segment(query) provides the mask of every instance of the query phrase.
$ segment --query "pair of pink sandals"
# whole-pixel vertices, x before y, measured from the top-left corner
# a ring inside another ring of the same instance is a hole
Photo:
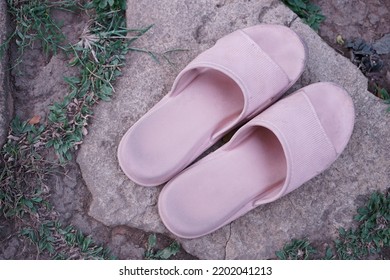
[[[178,75],[170,92],[144,116],[130,128],[121,140],[118,151],[118,157],[121,168],[129,178],[140,185],[153,186],[168,182],[160,193],[158,204],[159,214],[166,227],[176,236],[184,238],[196,238],[210,233],[227,224],[260,205],[274,201],[292,191],[330,166],[342,152],[350,138],[354,124],[354,106],[349,94],[336,84],[322,82],[307,86],[270,106],[276,100],[297,81],[304,69],[306,58],[306,49],[298,35],[287,27],[276,25],[258,25],[234,32],[222,38],[211,48],[200,54]],[[193,161],[230,130],[244,124],[227,144],[185,169]]]

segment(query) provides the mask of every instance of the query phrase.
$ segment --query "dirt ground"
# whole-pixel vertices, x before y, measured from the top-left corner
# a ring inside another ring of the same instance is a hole
[[[107,246],[118,259],[143,259],[149,233],[123,226],[110,228],[88,216],[88,210],[91,196],[83,180],[81,172],[77,163],[73,161],[66,168],[50,178],[47,184],[51,186],[51,202],[64,224],[72,224],[86,234],[91,236],[96,242]],[[28,119],[36,115],[41,116],[43,123],[48,112],[48,106],[54,102],[61,100],[66,93],[67,88],[62,76],[71,76],[75,70],[67,66],[67,59],[64,55],[50,56],[43,54],[40,46],[36,45],[31,49],[26,50],[21,63],[12,70],[13,94],[14,99],[15,113],[23,119]],[[330,45],[346,56],[350,56],[349,51],[345,48],[336,43],[336,37],[341,34],[344,39],[362,38],[368,42],[373,42],[390,32],[390,0],[380,0],[352,1],[346,0],[314,0],[322,9],[323,13],[327,18],[320,28],[319,35]],[[0,259],[44,259],[49,257],[44,255],[38,255],[35,247],[22,241],[15,231],[16,225],[0,218]],[[81,33],[87,21],[86,16],[59,11],[53,16],[64,23],[63,31],[74,44],[78,39],[77,35]],[[378,73],[371,74],[370,80],[390,90],[390,55],[381,57],[385,63],[383,69]],[[158,235],[158,248],[164,248],[174,241],[163,235]],[[192,259],[196,258],[182,251],[173,258],[180,259]],[[11,54],[12,62],[17,60],[16,46],[12,46]]]
[[[369,44],[373,44],[387,34],[390,34],[390,0],[360,0],[356,1],[344,0],[313,0],[312,2],[320,6],[323,13],[326,17],[325,21],[320,25],[319,35],[331,46],[345,56],[351,58],[351,51],[337,43],[336,39],[339,35],[346,41],[361,38]],[[379,55],[384,64],[382,69],[378,72],[374,71],[367,74],[369,81],[369,90],[375,93],[375,84],[390,91],[390,53]]]

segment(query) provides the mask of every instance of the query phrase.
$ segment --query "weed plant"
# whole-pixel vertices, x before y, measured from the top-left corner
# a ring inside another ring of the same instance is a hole
[[[157,236],[154,234],[150,234],[148,240],[147,249],[145,252],[145,259],[164,260],[168,259],[175,255],[179,252],[180,246],[176,241],[172,242],[169,246],[163,249],[159,250],[155,248],[157,244]]]
[[[321,8],[318,6],[310,2],[310,0],[282,0],[282,2],[294,12],[307,24],[313,29],[316,31],[318,31],[321,23],[325,20],[325,16],[321,13]]]
[[[309,241],[305,239],[301,240],[293,239],[293,240],[285,245],[282,250],[276,252],[276,255],[279,259],[284,260],[304,260],[309,259],[313,256],[312,255],[316,253],[316,250],[312,246]]]
[[[103,259],[112,258],[107,250],[95,244],[92,240],[71,226],[64,227],[58,221],[58,215],[48,202],[50,187],[46,185],[48,177],[71,159],[73,150],[81,143],[85,134],[88,120],[93,113],[93,106],[101,100],[108,101],[114,92],[113,82],[121,75],[121,68],[124,64],[125,55],[130,49],[130,44],[149,29],[131,30],[126,29],[124,12],[126,0],[91,1],[82,7],[73,0],[59,1],[16,1],[8,0],[8,8],[16,23],[15,30],[5,44],[15,40],[21,55],[26,48],[39,41],[45,53],[55,54],[62,50],[72,57],[68,65],[80,68],[78,76],[65,78],[69,86],[69,93],[62,102],[51,105],[47,124],[40,124],[39,120],[32,119],[25,121],[15,118],[11,123],[7,142],[0,151],[0,214],[7,219],[13,219],[20,229],[19,235],[35,244],[39,255],[44,254],[56,259]],[[53,9],[71,10],[76,9],[87,11],[92,17],[76,45],[64,45],[65,39],[59,26],[50,15]]]
[[[70,92],[62,102],[55,103],[50,108],[50,112],[48,116],[51,134],[50,141],[49,139],[46,146],[54,148],[61,162],[72,159],[72,151],[78,147],[87,133],[86,127],[89,119],[93,114],[92,107],[99,101],[109,101],[115,90],[113,84],[121,74],[121,67],[124,66],[125,55],[130,49],[130,44],[149,30],[150,27],[140,30],[127,30],[126,27],[124,17],[121,13],[115,13],[110,10],[110,6],[106,6],[105,10],[99,8],[99,11],[86,27],[78,43],[69,47],[72,58],[69,64],[73,67],[77,66],[80,70],[79,75],[74,77],[66,77],[65,81],[69,84]],[[127,37],[129,33],[131,37]]]
[[[8,13],[16,20],[15,29],[5,42],[0,47],[0,59],[11,39],[15,41],[18,48],[19,56],[18,62],[20,63],[25,50],[28,47],[32,47],[36,44],[40,44],[45,54],[57,54],[58,50],[64,49],[63,44],[66,38],[61,29],[61,25],[52,18],[52,11],[56,9],[71,11],[77,9],[77,1],[73,0],[52,1],[46,0],[7,0],[8,8]]]
[[[380,98],[384,100],[384,103],[389,105],[390,103],[390,93],[384,88],[383,88],[376,86],[376,95]],[[387,109],[387,112],[390,112],[390,105]]]
[[[334,244],[333,248],[328,247],[322,259],[333,259],[350,260],[367,259],[372,255],[379,255],[383,249],[390,247],[390,188],[386,193],[374,192],[363,207],[358,208],[357,213],[354,219],[358,224],[353,228],[345,229],[341,227],[338,231],[339,235],[332,243]],[[285,245],[282,250],[276,252],[277,259],[310,259],[319,258],[315,254],[319,251],[314,248],[306,238],[302,240],[293,240]]]

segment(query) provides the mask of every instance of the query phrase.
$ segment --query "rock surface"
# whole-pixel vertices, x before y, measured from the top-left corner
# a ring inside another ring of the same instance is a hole
[[[373,46],[373,47],[379,55],[380,54],[389,54],[390,52],[390,34],[387,34],[385,35],[374,43]]]
[[[161,59],[161,63],[157,63],[146,54],[132,52],[129,56],[122,79],[117,84],[116,96],[112,102],[98,105],[93,123],[77,158],[85,181],[93,197],[89,211],[91,216],[109,226],[129,226],[143,230],[169,234],[161,222],[157,212],[157,198],[161,188],[141,187],[130,181],[120,170],[116,156],[117,147],[123,133],[167,93],[179,71],[199,53],[213,45],[217,39],[237,29],[261,23],[276,23],[290,26],[306,41],[309,51],[307,69],[292,90],[319,81],[331,81],[344,86],[352,96],[356,111],[356,124],[351,140],[341,157],[326,171],[290,194],[273,203],[258,208],[212,234],[194,240],[180,240],[183,247],[190,253],[202,259],[266,259],[275,257],[274,252],[293,238],[310,237],[310,240],[322,240],[335,237],[338,227],[350,225],[357,206],[361,204],[361,198],[374,190],[385,190],[390,178],[389,154],[386,142],[390,135],[387,125],[386,107],[371,94],[366,91],[368,81],[353,64],[333,50],[314,32],[278,1],[267,0],[247,1],[157,1],[152,6],[148,0],[128,0],[128,28],[139,28],[154,24],[153,28],[136,42],[137,47],[160,53],[175,49],[185,49],[189,51],[169,53],[174,66]]]
[[[12,99],[10,95],[9,86],[9,81],[7,72],[8,64],[8,59],[7,52],[0,58],[0,147],[5,143],[6,137],[8,133],[8,126],[13,110]],[[8,28],[9,25],[7,11],[7,6],[6,1],[1,1],[0,6],[0,46],[6,41]]]

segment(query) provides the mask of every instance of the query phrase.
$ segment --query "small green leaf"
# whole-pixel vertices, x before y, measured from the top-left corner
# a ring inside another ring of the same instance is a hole
[[[277,257],[281,260],[286,260],[286,256],[284,252],[282,251],[278,251],[275,253]]]
[[[325,256],[326,257],[324,258],[328,260],[333,259],[333,252],[331,248],[329,246],[326,250]]]
[[[35,197],[30,200],[33,201],[35,203],[39,203],[43,201],[42,197]]]
[[[107,0],[100,0],[99,6],[102,10],[103,9],[107,6]]]
[[[88,238],[85,238],[82,244],[82,251],[85,252],[87,251],[92,242],[92,239]]]
[[[157,238],[155,234],[151,234],[150,236],[149,234],[148,243],[149,248],[154,248],[156,246],[157,242]]]
[[[66,82],[73,87],[77,87],[75,86],[81,82],[81,80],[77,77],[65,77],[63,78],[65,82]]]
[[[176,255],[180,248],[179,244],[176,241],[171,244],[171,245],[167,247],[162,250],[158,251],[155,256],[156,258],[163,259],[165,260],[170,258],[171,256]]]
[[[72,67],[77,65],[77,63],[78,65],[80,61],[78,57],[74,57],[74,58],[70,60],[69,65],[70,66]]]
[[[34,207],[33,203],[29,200],[23,200],[22,203],[30,209],[32,209]]]

